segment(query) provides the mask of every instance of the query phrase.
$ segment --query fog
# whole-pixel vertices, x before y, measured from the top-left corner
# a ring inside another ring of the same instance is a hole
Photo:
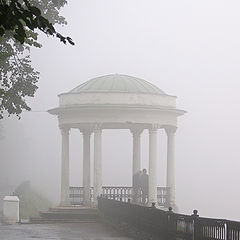
[[[39,88],[34,98],[27,100],[33,111],[23,113],[20,121],[15,117],[6,118],[1,121],[3,138],[0,142],[1,159],[0,166],[0,185],[15,186],[25,180],[30,180],[33,185],[55,202],[58,202],[60,188],[61,138],[57,118],[45,112],[58,105],[58,94],[65,92],[94,77],[113,73],[126,74],[144,79],[156,85],[168,94],[177,96],[177,107],[186,110],[187,114],[179,118],[176,140],[176,201],[181,213],[191,213],[193,209],[198,209],[201,216],[227,218],[240,220],[238,206],[240,195],[239,183],[240,153],[240,114],[239,110],[240,96],[239,92],[240,64],[240,1],[204,0],[200,1],[184,0],[155,1],[151,0],[112,0],[92,1],[82,0],[69,2],[62,12],[68,21],[68,25],[57,29],[63,34],[71,36],[76,45],[74,46],[60,44],[57,39],[40,35],[40,40],[43,45],[42,49],[31,49],[32,64],[40,73]],[[103,135],[103,185],[131,185],[132,137],[128,130],[104,130]],[[80,186],[82,179],[82,137],[79,131],[71,129],[70,140],[71,185]],[[158,186],[166,186],[166,134],[160,129],[158,136]],[[145,130],[142,136],[142,155],[143,167],[148,167],[148,134]]]

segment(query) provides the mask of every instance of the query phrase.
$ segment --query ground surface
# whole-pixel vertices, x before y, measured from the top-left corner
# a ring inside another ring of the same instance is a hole
[[[68,223],[64,224],[28,224],[6,225],[0,225],[0,240],[31,240],[35,239],[46,240],[131,240],[131,238],[125,237],[115,230],[109,226],[101,223]]]

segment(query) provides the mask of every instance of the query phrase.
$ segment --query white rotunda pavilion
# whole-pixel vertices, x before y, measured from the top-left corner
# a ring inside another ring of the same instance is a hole
[[[157,203],[157,164],[158,160],[157,153],[157,133],[159,128],[164,128],[167,135],[167,186],[169,189],[169,205],[175,206],[175,163],[174,150],[175,134],[177,127],[177,117],[184,114],[185,111],[176,108],[176,97],[166,94],[156,86],[144,80],[135,77],[124,75],[114,74],[98,77],[90,80],[80,85],[69,92],[65,93],[59,95],[59,107],[49,110],[50,114],[57,115],[62,136],[62,150],[61,181],[61,197],[60,206],[70,206],[69,191],[69,181],[70,177],[69,168],[69,130],[72,128],[79,129],[83,137],[83,173],[84,205],[91,205],[90,188],[91,171],[90,160],[90,141],[91,135],[94,135],[94,173],[93,196],[93,202],[97,202],[97,197],[102,194],[102,133],[104,129],[128,129],[133,137],[133,146],[132,175],[141,169],[141,157],[140,140],[142,131],[146,128],[149,132],[149,182],[148,203]]]

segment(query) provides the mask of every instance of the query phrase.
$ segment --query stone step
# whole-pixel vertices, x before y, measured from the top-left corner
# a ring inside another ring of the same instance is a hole
[[[99,218],[99,214],[87,213],[73,213],[51,212],[41,212],[40,214],[41,218],[48,219],[62,219],[60,218],[67,219],[95,219]]]
[[[43,212],[40,212],[40,218],[47,221],[48,220],[55,220],[57,219],[61,221],[61,219],[66,220],[75,220],[90,221],[94,221],[99,220],[100,217],[99,212],[97,208],[87,208],[81,207],[77,208],[73,207],[74,208],[68,207],[64,207],[66,208],[60,207],[56,207],[58,208],[51,208],[47,211]]]
[[[98,213],[98,209],[96,208],[92,208],[76,207],[57,207],[55,208],[49,208],[48,212],[53,212],[70,213],[87,213],[89,214],[94,213]]]

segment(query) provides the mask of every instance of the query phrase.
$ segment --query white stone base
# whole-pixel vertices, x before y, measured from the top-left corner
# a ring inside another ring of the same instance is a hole
[[[4,223],[10,224],[14,224],[19,222],[19,198],[16,196],[5,196],[3,200],[3,219]]]

